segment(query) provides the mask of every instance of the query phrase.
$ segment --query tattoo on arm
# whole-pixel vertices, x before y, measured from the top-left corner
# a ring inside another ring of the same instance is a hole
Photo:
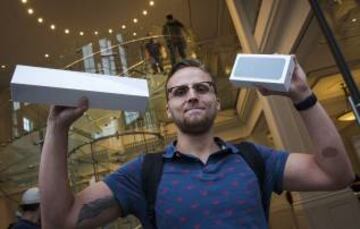
[[[107,197],[95,200],[86,204],[81,208],[78,219],[77,224],[78,225],[83,221],[87,219],[93,218],[97,216],[103,212],[103,211],[115,206],[117,204],[114,198],[115,197],[109,196]]]

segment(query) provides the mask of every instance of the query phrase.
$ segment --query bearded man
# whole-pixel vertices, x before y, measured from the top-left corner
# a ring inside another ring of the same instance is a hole
[[[87,100],[80,101],[78,107],[74,108],[56,106],[51,108],[40,167],[40,181],[43,224],[45,228],[95,228],[119,217],[132,214],[139,218],[144,228],[268,228],[267,219],[271,193],[280,193],[284,190],[297,191],[335,190],[343,188],[350,184],[354,176],[350,162],[341,139],[335,127],[306,82],[306,75],[298,63],[295,68],[290,91],[281,95],[289,97],[303,119],[311,138],[316,143],[316,147],[312,152],[302,153],[279,151],[249,142],[243,147],[226,142],[214,135],[213,125],[217,112],[221,109],[213,76],[198,62],[193,60],[184,60],[173,67],[166,84],[167,115],[174,120],[177,127],[177,139],[169,144],[155,161],[161,164],[159,173],[153,174],[151,169],[144,169],[148,156],[140,156],[124,165],[101,181],[88,187],[77,195],[71,193],[67,177],[67,135],[70,125],[88,109]],[[278,93],[260,89],[266,95]]]

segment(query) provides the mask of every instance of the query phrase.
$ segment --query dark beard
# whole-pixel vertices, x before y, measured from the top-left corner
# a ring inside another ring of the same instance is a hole
[[[204,119],[197,122],[188,122],[185,120],[182,122],[178,120],[174,120],[176,124],[180,131],[186,134],[193,135],[199,135],[203,134],[207,132],[212,128],[214,120],[215,119],[216,115],[214,115],[210,117],[208,116],[204,118]]]

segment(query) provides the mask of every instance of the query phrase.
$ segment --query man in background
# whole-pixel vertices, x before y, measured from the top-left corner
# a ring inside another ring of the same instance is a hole
[[[154,74],[159,73],[163,73],[164,69],[163,68],[161,57],[161,44],[153,38],[151,33],[148,33],[148,36],[151,37],[145,45],[146,55],[147,59],[149,59],[152,69]]]
[[[166,42],[170,53],[170,58],[172,66],[174,66],[177,60],[176,59],[176,50],[178,51],[179,55],[182,59],[186,59],[186,42],[184,37],[183,32],[188,33],[183,24],[174,18],[173,15],[169,14],[166,17],[166,22],[164,26],[163,27],[163,34],[165,37]]]
[[[25,191],[22,197],[22,199],[20,207],[22,211],[22,215],[21,217],[16,223],[9,225],[9,228],[14,229],[37,229],[41,228],[40,223],[41,223],[40,210],[40,195],[39,188],[37,187],[32,187]]]

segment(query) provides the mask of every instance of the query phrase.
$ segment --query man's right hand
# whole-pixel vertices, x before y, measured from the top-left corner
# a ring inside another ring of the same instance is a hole
[[[74,121],[75,121],[80,117],[82,116],[84,112],[88,109],[88,99],[85,97],[83,97],[79,99],[77,107],[57,106],[51,106],[50,109],[48,120],[48,125],[51,125],[61,129],[68,130]]]

